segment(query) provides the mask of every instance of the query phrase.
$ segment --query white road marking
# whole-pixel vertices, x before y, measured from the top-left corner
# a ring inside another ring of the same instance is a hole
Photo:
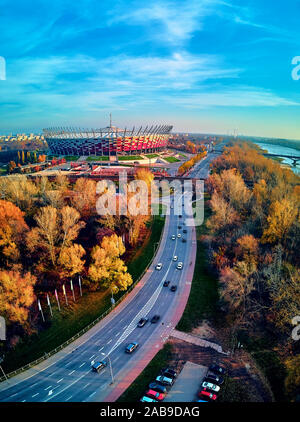
[[[44,389],[46,391],[52,387],[51,384],[50,386]]]
[[[66,401],[68,401],[74,396],[71,396],[67,398]]]
[[[91,371],[87,371],[89,372],[86,372],[80,377],[73,382],[62,389],[51,397],[49,397],[44,401],[47,402],[63,392],[79,381],[89,373]],[[52,392],[51,393],[52,395]]]
[[[59,383],[65,378],[61,378],[61,379],[56,382]]]
[[[72,370],[68,375],[72,375],[75,371],[76,370]]]
[[[39,393],[35,393],[37,394],[32,395],[32,398],[37,396],[38,394],[39,396]]]
[[[99,352],[103,350],[104,346],[103,347],[99,349]]]
[[[88,383],[83,387],[81,388],[84,389],[89,385],[91,384],[89,383]]]
[[[112,339],[108,341],[107,344],[107,345],[111,343],[112,341]]]
[[[84,364],[85,366],[85,362],[83,363],[78,367],[81,368]]]
[[[116,335],[116,337],[119,336],[120,332],[119,331]]]
[[[88,359],[91,360],[95,355],[94,354]]]

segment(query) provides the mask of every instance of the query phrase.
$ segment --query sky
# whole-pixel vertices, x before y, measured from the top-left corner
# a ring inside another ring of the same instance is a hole
[[[298,75],[296,66],[300,55],[300,30],[299,26],[300,0],[275,1],[271,0],[74,0],[0,0],[0,133],[41,132],[42,128],[64,126],[96,128],[108,126],[111,111],[114,124],[120,127],[153,124],[172,124],[175,131],[228,134],[236,130],[243,135],[300,139],[300,79],[291,76]]]

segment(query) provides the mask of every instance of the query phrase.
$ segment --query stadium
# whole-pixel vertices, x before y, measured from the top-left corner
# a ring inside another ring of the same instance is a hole
[[[90,156],[107,156],[112,158],[121,155],[133,155],[137,153],[150,153],[160,151],[166,147],[173,126],[167,125],[161,125],[141,127],[138,129],[121,129],[111,125],[101,129],[88,129],[88,130],[73,128],[52,128],[44,129],[44,136],[52,154],[67,155]]]

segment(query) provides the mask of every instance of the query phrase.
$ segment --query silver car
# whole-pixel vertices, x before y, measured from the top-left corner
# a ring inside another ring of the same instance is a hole
[[[212,383],[208,382],[203,382],[202,385],[203,388],[207,388],[207,389],[212,391],[214,392],[218,392],[220,391],[220,387]]]

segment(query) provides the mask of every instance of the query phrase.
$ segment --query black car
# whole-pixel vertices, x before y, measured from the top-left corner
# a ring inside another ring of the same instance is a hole
[[[151,320],[151,323],[157,323],[159,321],[160,317],[159,315],[154,315]]]
[[[95,362],[92,366],[92,371],[98,372],[98,373],[107,366],[107,362],[105,361],[100,361]]]
[[[170,289],[173,293],[174,292],[177,290],[177,286],[176,285],[172,285]]]
[[[222,385],[224,383],[224,379],[218,375],[209,373],[209,375],[208,373],[204,379],[204,381],[214,383],[218,385]]]
[[[182,215],[179,215],[179,218],[182,218]]]
[[[187,233],[187,230],[185,229],[183,229],[183,233],[187,234],[185,233]]]
[[[178,228],[179,229],[181,229],[183,227],[179,225]]]
[[[163,376],[165,376],[169,378],[175,379],[177,376],[177,372],[170,368],[165,368],[162,372]]]
[[[167,282],[166,280],[163,284],[164,287],[168,287],[170,283],[169,279]]]
[[[148,322],[148,318],[141,318],[140,321],[139,321],[137,326],[141,328],[142,327]]]
[[[156,382],[153,382],[149,384],[149,389],[165,394],[167,392],[167,388],[164,386]]]
[[[226,369],[216,364],[212,364],[209,368],[209,370],[213,372],[218,375],[220,374],[221,375],[225,375],[226,373]]]
[[[186,243],[186,239],[184,238],[182,238],[182,242],[185,243]]]

